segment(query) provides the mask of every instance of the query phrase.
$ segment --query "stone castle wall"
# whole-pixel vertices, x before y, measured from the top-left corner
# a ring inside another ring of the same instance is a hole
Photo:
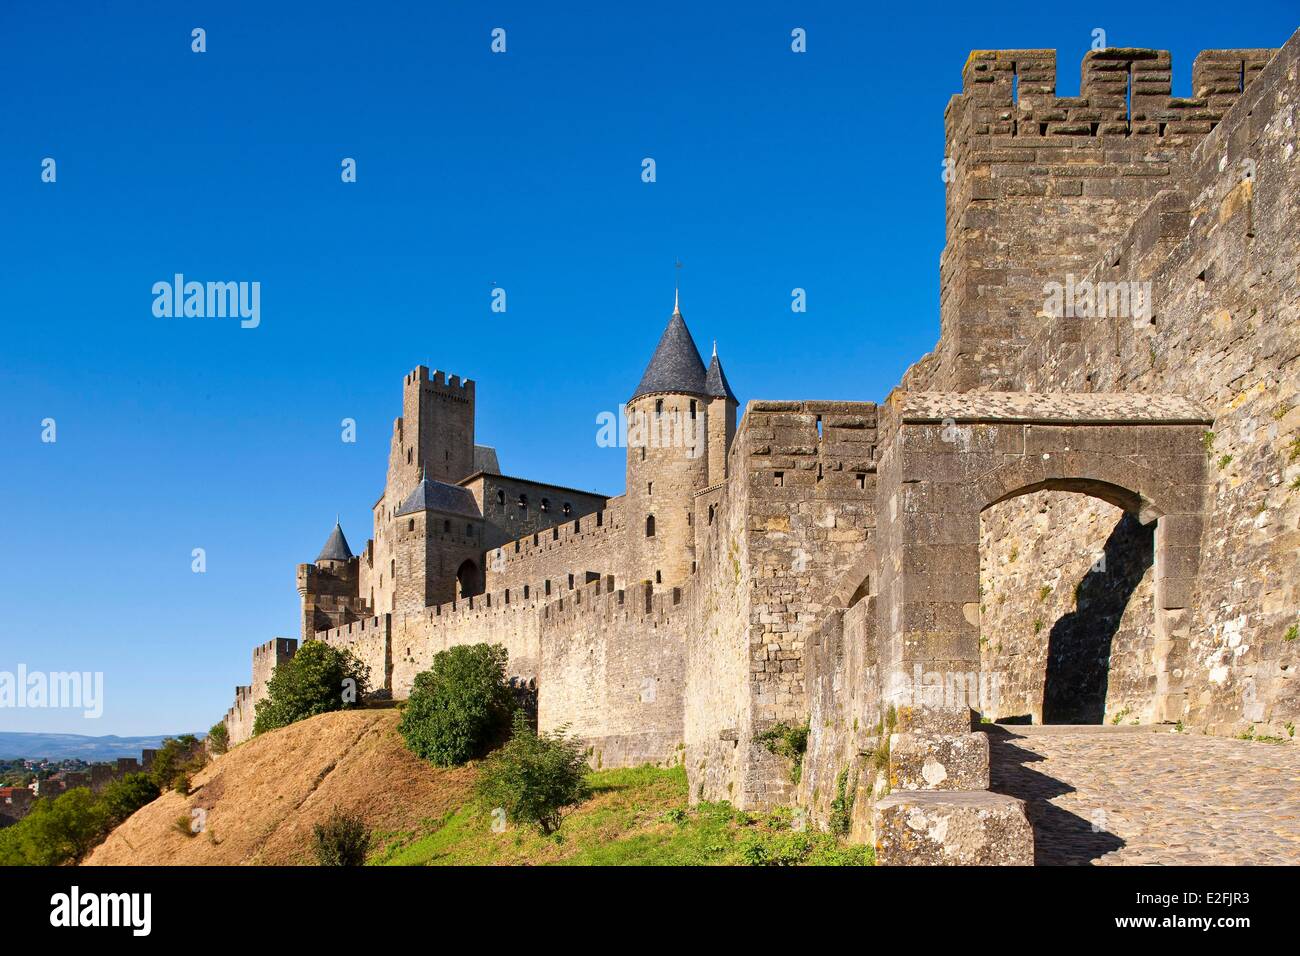
[[[1186,635],[1187,723],[1219,733],[1260,732],[1283,736],[1300,712],[1294,683],[1296,643],[1284,637],[1300,617],[1297,575],[1300,455],[1292,455],[1300,424],[1300,292],[1294,263],[1300,260],[1300,161],[1296,157],[1298,41],[1295,37],[1266,66],[1267,51],[1213,52],[1199,57],[1195,85],[1209,97],[1205,122],[1217,122],[1212,132],[1177,145],[1177,161],[1134,201],[1128,223],[1090,262],[1035,265],[1025,275],[1028,293],[1050,281],[1066,282],[1066,271],[1095,283],[1150,283],[1150,315],[1035,320],[1019,340],[1023,355],[1006,369],[1015,387],[1039,391],[1122,391],[1184,395],[1198,401],[1215,419],[1206,438],[1208,477],[1203,553],[1193,599],[1179,626]],[[1022,681],[1029,661],[1042,674],[1049,636],[1069,626],[1072,590],[1088,583],[1121,591],[1128,582],[1090,573],[1091,559],[1116,530],[1118,514],[1095,499],[1047,494],[997,515],[992,560],[1008,573],[991,573],[987,587],[1003,605],[982,600],[994,643],[986,646],[986,665],[1005,670],[1018,698],[1005,702],[1010,710],[1041,711],[1043,687]],[[1150,585],[1143,582],[1123,604],[1104,718],[1148,720],[1152,709],[1142,686],[1149,672]],[[1022,179],[1052,189],[1053,171],[1029,137],[997,144],[1021,159],[989,170],[994,195],[1007,194],[1010,168],[1024,168]],[[1089,173],[1105,175],[1112,139],[1102,136],[1079,143],[1062,156]],[[1042,572],[1060,572],[1058,586],[1012,568],[1006,559],[1017,541]],[[1074,210],[1072,222],[1112,221]],[[1131,168],[1121,165],[1109,181],[1122,185]],[[1055,589],[1044,607],[1036,595],[1044,585]],[[1151,163],[1162,153],[1151,144]]]
[[[591,746],[590,763],[598,768],[681,762],[684,749],[685,647],[691,616],[680,588],[657,593],[646,583],[627,590],[613,589],[612,579],[598,580],[547,606],[541,616],[541,663],[539,677],[539,728],[545,730],[565,729]]]
[[[997,695],[974,708],[985,716],[1034,720],[1184,722],[1221,734],[1256,726],[1282,736],[1300,708],[1294,682],[1300,603],[1300,165],[1296,149],[1300,33],[1280,51],[1209,51],[1195,61],[1195,98],[1170,98],[1169,57],[1159,51],[1115,50],[1088,54],[1081,97],[1055,97],[1051,51],[975,52],[945,117],[953,166],[941,284],[941,339],[885,403],[750,401],[727,455],[725,482],[714,452],[690,460],[682,448],[629,450],[627,493],[604,508],[485,551],[485,594],[398,614],[381,613],[315,635],[360,654],[382,688],[401,698],[438,651],[457,644],[502,643],[509,650],[511,676],[537,681],[542,729],[565,726],[590,744],[598,766],[684,761],[692,799],[729,800],[747,809],[799,801],[824,826],[843,785],[856,796],[853,833],[872,830],[871,808],[907,792],[975,794],[988,786],[987,739],[970,731],[968,708],[907,705],[912,665],[998,675]],[[1046,300],[1047,283],[1151,283],[1123,316],[1053,316]],[[802,779],[759,740],[773,726],[809,724]],[[393,541],[379,540],[360,560],[363,589],[392,559]],[[394,476],[409,467],[399,424],[382,511],[394,506]]]

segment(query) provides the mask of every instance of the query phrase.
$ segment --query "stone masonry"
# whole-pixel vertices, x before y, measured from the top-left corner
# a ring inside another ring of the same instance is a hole
[[[818,827],[847,812],[850,838],[874,841],[881,863],[1026,863],[1057,858],[1035,844],[1023,801],[990,788],[990,737],[980,722],[1168,724],[1228,736],[1255,728],[1290,740],[1300,709],[1294,676],[1300,663],[1300,194],[1300,32],[1278,50],[1206,50],[1192,65],[1194,97],[1171,97],[1171,59],[1164,50],[1110,49],[1086,55],[1080,97],[1057,97],[1053,50],[974,51],[944,117],[950,160],[938,343],[882,402],[748,401],[742,417],[715,350],[707,368],[677,306],[626,409],[627,487],[617,498],[501,475],[496,451],[475,444],[475,382],[418,367],[405,377],[383,491],[373,507],[373,536],[356,556],[337,526],[316,561],[298,567],[303,639],[349,647],[371,666],[376,692],[402,698],[442,648],[486,641],[507,647],[511,676],[537,688],[540,727],[567,726],[590,746],[593,766],[684,763],[693,800],[729,800],[746,810],[799,802]],[[233,743],[247,738],[270,671],[298,646],[282,638],[257,650],[253,678],[226,717]],[[770,735],[808,725],[801,774],[767,745]]]

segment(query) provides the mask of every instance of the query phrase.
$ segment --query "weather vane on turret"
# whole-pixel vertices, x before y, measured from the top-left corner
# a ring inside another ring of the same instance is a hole
[[[674,309],[674,314],[680,314],[679,302],[680,284],[680,271],[683,265],[679,257],[675,260],[675,286]]]

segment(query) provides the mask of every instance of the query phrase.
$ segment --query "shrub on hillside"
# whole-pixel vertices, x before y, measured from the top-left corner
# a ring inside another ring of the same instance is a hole
[[[477,785],[478,794],[487,807],[504,809],[509,820],[536,826],[543,835],[549,835],[559,828],[564,810],[588,798],[586,752],[578,742],[567,738],[563,729],[549,734],[535,734],[522,712],[515,714],[511,740],[484,763]]]
[[[435,655],[432,668],[417,675],[399,725],[399,730],[411,752],[440,766],[453,766],[482,754],[508,724],[515,707],[513,694],[506,680],[505,668],[508,657],[506,649],[500,645],[475,644],[452,647]]]
[[[155,785],[161,790],[176,789],[179,781],[184,777],[188,793],[188,779],[205,765],[207,759],[204,749],[194,735],[184,735],[177,738],[167,738],[154,756],[149,773]]]
[[[315,715],[353,707],[360,701],[368,689],[370,675],[368,667],[347,649],[333,647],[320,641],[311,640],[304,643],[294,656],[276,667],[268,683],[266,697],[257,703],[254,725],[254,735],[282,727]]]
[[[229,736],[228,729],[224,721],[219,721],[210,728],[207,739],[210,751],[214,755],[220,755],[227,752],[229,745]]]
[[[101,791],[100,800],[104,809],[108,829],[114,828],[141,807],[151,802],[160,795],[160,789],[149,775],[144,773],[133,773],[111,782]]]
[[[335,810],[325,824],[316,824],[313,829],[314,839],[313,851],[319,866],[363,866],[370,841],[370,832],[360,817]]]

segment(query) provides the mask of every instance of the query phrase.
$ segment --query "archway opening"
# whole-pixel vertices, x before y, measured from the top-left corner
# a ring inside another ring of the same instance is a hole
[[[466,559],[459,567],[456,574],[457,582],[457,598],[464,598],[482,593],[483,589],[482,575],[476,563],[472,560]]]
[[[1066,724],[1136,723],[1153,718],[1156,704],[1154,574],[1154,522],[1143,525],[1133,511],[1085,492],[1035,490],[1003,499],[982,511],[980,523],[980,591],[979,614],[981,670],[995,677],[997,690],[984,717],[1007,723]]]

